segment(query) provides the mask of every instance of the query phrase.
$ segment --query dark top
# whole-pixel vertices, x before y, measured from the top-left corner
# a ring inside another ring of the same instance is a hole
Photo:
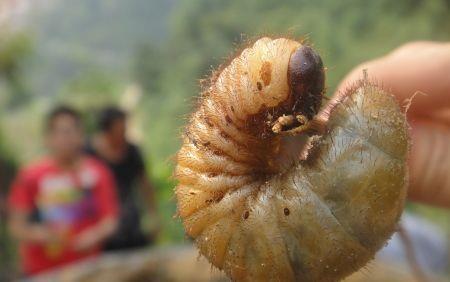
[[[142,156],[138,147],[130,143],[127,144],[128,147],[124,156],[119,162],[111,162],[103,158],[98,154],[89,142],[85,148],[86,153],[95,157],[104,162],[111,170],[115,178],[117,188],[117,192],[120,203],[120,217],[118,229],[114,235],[105,243],[105,250],[116,250],[132,248],[144,246],[148,243],[146,237],[141,230],[140,221],[140,214],[136,198],[136,187],[137,181],[145,171],[145,165]]]

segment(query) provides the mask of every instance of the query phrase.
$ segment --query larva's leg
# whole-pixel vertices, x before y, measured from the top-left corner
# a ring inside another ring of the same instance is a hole
[[[324,133],[323,132],[325,125],[322,121],[313,119],[309,121],[306,116],[302,115],[295,115],[295,119],[293,115],[283,115],[276,121],[272,127],[272,132],[276,134],[285,135],[295,136],[301,134],[307,134],[311,135]]]
[[[282,133],[280,132],[286,131],[286,128],[290,128],[294,123],[295,119],[293,115],[284,115],[280,117],[279,117],[272,127],[272,131],[275,133]]]
[[[309,128],[309,122],[305,115],[296,115],[294,118],[294,115],[284,115],[280,117],[279,117],[272,127],[272,131],[276,134],[281,134],[296,135],[303,132]]]

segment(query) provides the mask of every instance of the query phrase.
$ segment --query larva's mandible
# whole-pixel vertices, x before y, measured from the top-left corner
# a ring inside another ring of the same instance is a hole
[[[202,95],[198,108],[193,114],[184,134],[182,147],[177,156],[176,176],[179,182],[175,190],[178,204],[178,211],[188,235],[194,238],[200,253],[207,257],[214,266],[224,270],[231,279],[242,281],[322,281],[339,280],[365,265],[392,234],[402,210],[405,196],[406,168],[405,161],[408,149],[407,125],[404,116],[392,97],[365,80],[319,113],[324,89],[324,71],[321,59],[311,48],[293,40],[262,38],[235,58],[216,78]]]

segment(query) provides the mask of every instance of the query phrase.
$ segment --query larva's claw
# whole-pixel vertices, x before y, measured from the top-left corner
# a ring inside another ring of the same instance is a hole
[[[272,131],[275,133],[280,133],[284,131],[289,130],[295,122],[295,120],[293,116],[291,115],[285,116],[287,115],[282,115],[284,116],[279,117],[272,127]]]
[[[293,115],[284,115],[280,117],[279,117],[272,127],[272,131],[277,134],[288,135],[298,135],[298,134],[306,132],[309,128],[309,122],[306,116],[302,115],[297,115],[296,114],[295,119]]]

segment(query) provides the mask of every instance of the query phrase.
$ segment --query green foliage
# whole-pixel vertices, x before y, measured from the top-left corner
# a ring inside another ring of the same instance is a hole
[[[118,82],[119,80],[112,74],[99,70],[90,70],[68,81],[66,85],[60,90],[56,100],[59,103],[71,105],[83,112],[87,132],[92,133],[95,129],[96,125],[95,121],[98,111],[105,106],[117,104],[120,91],[122,87]]]
[[[128,72],[131,64],[132,54],[140,45],[149,41],[153,44],[162,42],[167,34],[167,16],[174,5],[174,1],[158,0],[80,0],[74,1],[65,0],[61,1],[53,1],[46,5],[35,5],[30,17],[30,29],[35,35],[37,50],[37,55],[27,74],[32,77],[33,95],[44,97],[53,96],[75,77],[81,73],[88,72],[93,68],[99,67],[115,75],[122,83],[126,83]]]
[[[161,49],[149,43],[139,46],[135,54],[133,62],[133,75],[138,83],[142,86],[145,92],[150,95],[157,95],[161,94],[161,90],[162,74],[165,70],[165,65],[164,54]]]
[[[15,174],[17,169],[17,165],[16,161],[9,150],[9,147],[5,140],[2,131],[0,127],[0,251],[0,281],[3,281],[12,274],[15,267],[15,262],[14,258],[16,257],[16,246],[9,236],[6,224],[6,198],[12,178]]]
[[[27,56],[30,50],[30,42],[28,37],[24,34],[12,34],[9,32],[5,31],[0,33],[0,86],[4,83],[6,87],[0,89],[0,111],[7,107],[18,105],[26,100],[26,94],[24,84],[21,75],[21,65],[23,58]],[[17,166],[13,155],[10,150],[1,127],[0,128],[0,251],[0,280],[10,277],[6,273],[12,273],[14,268],[14,260],[10,259],[15,257],[16,249],[7,232],[6,219],[6,197],[12,178],[16,171]]]
[[[129,84],[138,83],[145,93],[136,110],[143,126],[143,148],[150,166],[149,171],[158,187],[157,195],[164,220],[161,242],[181,241],[184,237],[180,223],[172,219],[176,209],[172,193],[175,182],[170,178],[173,168],[172,158],[179,147],[180,135],[186,116],[194,106],[200,89],[198,81],[207,76],[223,62],[229,61],[233,54],[261,36],[287,36],[299,39],[304,37],[320,52],[327,68],[329,95],[343,76],[360,62],[380,56],[406,42],[416,40],[450,40],[450,3],[445,0],[426,1],[422,0],[376,1],[350,0],[339,1],[329,0],[293,0],[279,1],[267,0],[229,1],[211,0],[152,0],[84,0],[74,1],[52,1],[48,8],[35,10],[30,18],[34,42],[32,46],[23,34],[12,43],[0,34],[0,77],[8,78],[14,86],[14,76],[22,86],[26,78],[28,88],[32,89],[33,106],[23,108],[30,113],[17,115],[26,119],[37,119],[36,112],[41,114],[54,102],[65,102],[73,104],[88,114],[88,123],[94,110],[106,104],[117,103]],[[31,50],[33,46],[34,58],[23,73],[22,61]],[[7,103],[1,94],[11,91],[0,84],[0,104]],[[26,131],[27,135],[35,137],[34,132]]]
[[[4,100],[0,99],[1,102],[10,107],[16,106],[26,102],[28,95],[23,74],[23,61],[30,55],[32,48],[32,43],[30,37],[25,33],[14,33],[8,29],[0,31],[0,87],[3,80],[8,88],[9,89],[0,89],[0,93],[5,92]]]

